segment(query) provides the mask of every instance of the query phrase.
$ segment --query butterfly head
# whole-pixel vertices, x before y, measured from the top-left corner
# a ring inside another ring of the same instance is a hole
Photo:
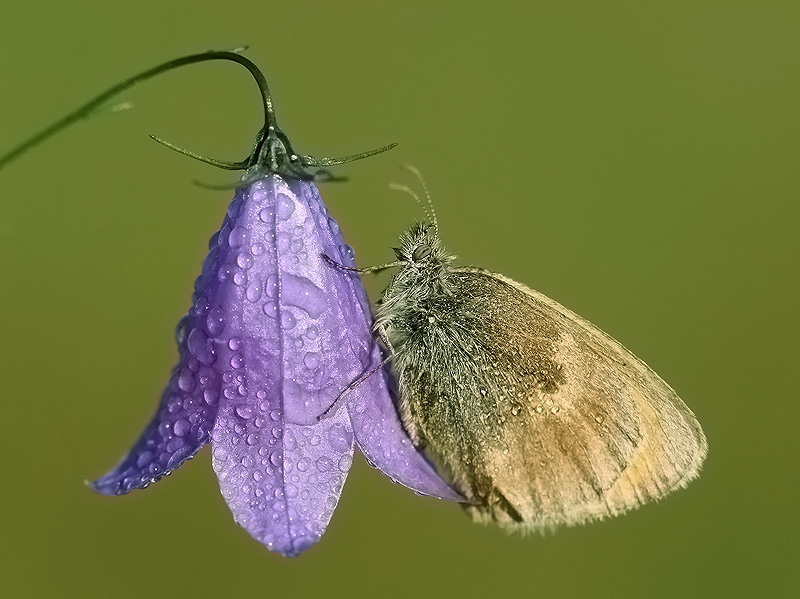
[[[452,261],[455,257],[448,254],[439,240],[437,227],[434,222],[427,225],[418,223],[400,236],[400,246],[394,249],[397,259],[405,265],[420,270],[442,266]]]

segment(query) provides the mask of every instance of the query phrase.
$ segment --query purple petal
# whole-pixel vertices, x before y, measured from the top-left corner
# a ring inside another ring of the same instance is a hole
[[[456,492],[444,481],[421,453],[415,449],[400,421],[393,395],[389,390],[394,383],[389,369],[382,369],[370,376],[343,397],[341,402],[347,405],[354,431],[356,443],[371,465],[379,469],[393,481],[402,484],[418,493],[452,501],[463,502],[464,498]],[[383,357],[380,348],[371,332],[372,317],[366,292],[357,273],[329,267],[337,275],[330,283],[332,291],[338,298],[347,326],[341,330],[348,340],[351,350],[362,367],[360,373],[349,380],[345,377],[340,379],[340,393],[351,383],[380,364]],[[354,266],[352,249],[343,243],[340,229],[334,219],[329,219],[329,226],[319,233],[325,238],[326,254],[344,266]],[[340,356],[345,356],[349,353],[343,348]],[[325,210],[320,200],[316,203]]]
[[[383,369],[371,376],[349,394],[348,408],[353,427],[357,445],[372,466],[377,468],[395,482],[400,483],[418,493],[456,502],[464,502],[464,498],[443,481],[421,453],[416,450],[400,422],[393,397],[387,390],[388,373]],[[380,363],[381,353],[377,346],[372,354],[375,364]]]
[[[344,250],[340,235],[331,235],[331,221],[313,183],[271,176],[240,192],[241,211],[231,222],[225,245],[224,228],[219,237],[220,271],[227,275],[214,300],[226,325],[214,341],[223,383],[220,412],[213,432],[213,462],[223,494],[236,519],[253,537],[283,555],[296,556],[320,538],[330,520],[352,459],[352,429],[346,409],[320,421],[320,417],[342,392],[369,364],[366,348],[371,338],[354,339],[343,307],[355,302],[338,270],[330,268],[321,253],[340,259]],[[364,322],[357,330],[367,330]]]
[[[182,320],[178,330],[180,361],[173,371],[169,383],[163,392],[158,410],[138,440],[129,452],[112,471],[90,484],[95,491],[109,495],[121,495],[137,488],[144,488],[179,467],[183,462],[192,457],[208,442],[216,415],[219,390],[219,381],[217,373],[192,353],[192,349],[207,361],[204,348],[207,337],[197,325],[202,318],[196,313],[197,302],[189,314]]]

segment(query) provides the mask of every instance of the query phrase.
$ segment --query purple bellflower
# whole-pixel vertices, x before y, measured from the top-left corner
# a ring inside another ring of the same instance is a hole
[[[179,361],[162,396],[157,412],[134,447],[112,471],[91,484],[98,493],[121,494],[146,486],[178,467],[208,442],[212,442],[212,461],[223,495],[236,519],[255,539],[283,555],[295,556],[319,540],[331,517],[352,461],[354,441],[371,463],[391,478],[423,494],[458,501],[458,497],[414,448],[399,421],[385,369],[374,373],[336,402],[343,389],[379,365],[383,355],[370,332],[371,312],[359,275],[331,267],[320,254],[351,267],[353,251],[344,244],[339,226],[328,214],[314,183],[272,174],[236,191],[221,230],[211,238],[210,249],[195,285],[193,305],[177,329]],[[335,402],[330,414],[319,418]]]
[[[178,66],[209,60],[230,60],[245,66],[259,83],[265,111],[265,124],[249,157],[240,163],[221,162],[164,144],[221,168],[246,170],[219,232],[212,236],[188,313],[179,323],[176,334],[179,356],[156,412],[138,440],[114,469],[89,485],[100,494],[119,495],[144,487],[171,473],[208,443],[212,443],[212,461],[223,496],[237,521],[256,540],[284,556],[296,556],[320,539],[338,502],[357,445],[372,466],[417,493],[459,502],[464,499],[450,488],[412,444],[400,422],[396,408],[391,374],[381,365],[383,352],[371,333],[372,315],[359,274],[332,266],[322,254],[344,266],[353,266],[353,253],[323,203],[307,167],[324,167],[368,156],[393,146],[339,159],[320,159],[297,155],[277,125],[265,77],[251,61],[233,52],[209,52],[167,62],[116,86],[51,128],[51,133],[89,114],[100,102],[139,81]],[[28,148],[23,146],[0,160],[0,166]]]

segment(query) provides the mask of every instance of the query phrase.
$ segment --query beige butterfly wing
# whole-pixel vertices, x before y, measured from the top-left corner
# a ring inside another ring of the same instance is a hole
[[[412,434],[442,471],[473,504],[466,509],[477,521],[494,521],[513,529],[540,531],[620,514],[684,486],[697,475],[707,452],[707,441],[695,416],[667,383],[628,350],[598,328],[551,299],[504,276],[471,267],[448,268],[447,282],[459,294],[446,299],[430,313],[443,316],[413,338],[398,352],[402,414]],[[408,368],[411,357],[430,366],[420,369]]]

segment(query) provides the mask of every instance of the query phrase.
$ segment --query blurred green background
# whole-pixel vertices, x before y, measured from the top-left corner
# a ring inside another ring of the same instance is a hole
[[[120,98],[137,104],[130,112],[102,114],[67,131],[0,172],[0,312],[3,316],[0,523],[0,593],[5,597],[268,597],[291,596],[632,597],[799,596],[798,552],[798,311],[800,96],[800,5],[796,2],[396,2],[109,2],[5,3],[0,8],[0,153],[115,82],[146,68],[186,53],[245,44],[270,81],[280,122],[300,152],[339,156],[399,141],[393,152],[337,169],[351,181],[322,186],[322,194],[364,267],[391,259],[398,233],[423,214],[406,196],[387,190],[389,180],[411,180],[398,166],[408,161],[421,168],[433,193],[444,242],[462,261],[500,271],[554,298],[605,329],[653,366],[686,400],[707,431],[711,452],[699,481],[663,501],[612,521],[527,538],[472,524],[456,506],[418,497],[357,460],[323,541],[295,561],[270,553],[235,525],[219,492],[207,451],[149,490],[120,498],[98,497],[82,484],[111,468],[149,419],[175,359],[173,328],[185,310],[210,235],[218,228],[232,192],[198,189],[190,180],[227,184],[236,177],[171,152],[147,139],[150,133],[221,159],[238,160],[247,153],[260,123],[257,90],[243,69],[225,62],[184,68],[136,88]],[[366,282],[374,299],[389,278],[384,274]]]

